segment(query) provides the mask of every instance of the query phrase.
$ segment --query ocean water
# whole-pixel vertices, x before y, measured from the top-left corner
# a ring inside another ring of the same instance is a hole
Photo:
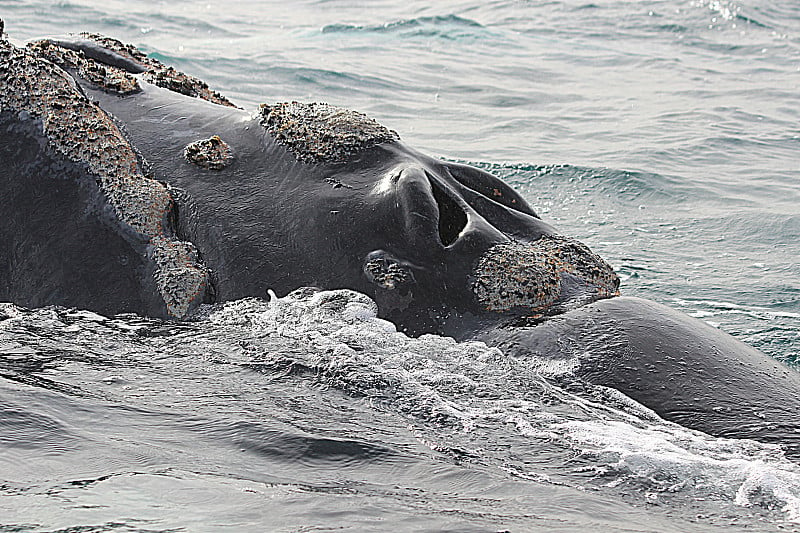
[[[346,291],[233,302],[208,310],[203,320],[176,325],[134,316],[104,317],[83,310],[0,307],[0,531],[682,531],[771,531],[800,529],[800,466],[787,460],[776,446],[711,437],[668,423],[618,393],[598,388],[576,397],[496,349],[430,335],[411,340],[377,317],[368,298]],[[704,320],[800,369],[800,4],[792,1],[406,1],[194,2],[0,0],[0,17],[13,41],[92,30],[135,44],[151,55],[203,79],[244,107],[286,100],[322,101],[367,112],[421,151],[486,168],[517,188],[547,221],[601,253],[621,275],[623,293],[650,298]]]

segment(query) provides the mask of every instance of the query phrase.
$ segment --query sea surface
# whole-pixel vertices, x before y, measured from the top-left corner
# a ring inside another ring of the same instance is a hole
[[[788,531],[800,529],[800,468],[774,446],[712,437],[668,423],[619,393],[598,388],[576,397],[496,349],[435,336],[410,339],[376,316],[372,302],[361,294],[342,291],[238,301],[207,309],[200,320],[177,325],[135,316],[103,317],[88,311],[62,308],[28,309],[0,303],[0,532],[434,531]],[[277,101],[323,101],[368,113],[423,152],[489,169],[522,192],[544,219],[604,256],[623,278],[622,293],[654,299],[699,318],[800,369],[800,3],[795,0],[398,1],[310,0],[284,1],[0,0],[0,16],[12,41],[84,31],[99,32],[135,44],[152,56],[203,79],[246,109]]]

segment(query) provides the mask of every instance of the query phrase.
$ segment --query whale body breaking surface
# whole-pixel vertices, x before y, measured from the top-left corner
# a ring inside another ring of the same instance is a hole
[[[202,304],[266,295],[269,289],[282,296],[302,287],[356,290],[375,301],[379,315],[412,336],[430,333],[483,341],[521,359],[570,361],[571,374],[556,378],[616,388],[669,420],[719,436],[749,438],[778,443],[792,456],[800,455],[800,378],[793,370],[708,325],[657,303],[619,295],[619,279],[609,264],[582,243],[555,231],[520,195],[495,176],[475,168],[426,156],[405,145],[398,134],[365,115],[327,104],[292,102],[264,105],[256,115],[240,109],[201,81],[158,62],[130,45],[93,33],[76,37],[40,40],[21,48],[0,37],[0,125],[7,132],[0,143],[0,159],[5,173],[0,189],[5,205],[13,206],[0,228],[0,299],[31,307],[62,304],[112,314],[127,312],[172,319],[190,319]]]

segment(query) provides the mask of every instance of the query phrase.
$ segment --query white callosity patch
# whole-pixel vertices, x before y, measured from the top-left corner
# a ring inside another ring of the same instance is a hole
[[[323,103],[308,103],[291,102],[271,105],[261,104],[261,122],[270,134],[274,136],[279,143],[285,146],[301,161],[307,163],[323,163],[344,162],[354,155],[366,149],[379,144],[399,140],[397,133],[384,127],[376,121],[361,113]]]
[[[184,150],[184,156],[186,160],[202,168],[213,170],[220,170],[228,166],[233,159],[232,151],[229,145],[218,136],[215,135],[210,138],[196,141],[187,145]]]
[[[217,332],[231,328],[230,333],[255,345],[246,355],[248,361],[276,369],[304,368],[329,385],[387,404],[420,421],[451,426],[458,435],[472,435],[483,442],[497,437],[480,432],[502,432],[504,427],[515,427],[518,436],[536,440],[530,446],[543,442],[560,445],[572,458],[577,453],[586,475],[609,487],[635,487],[647,503],[684,496],[690,500],[707,499],[767,509],[781,508],[789,519],[800,520],[800,467],[784,458],[778,447],[753,441],[716,438],[664,421],[646,408],[614,390],[598,387],[578,396],[546,381],[535,369],[543,365],[530,360],[514,358],[478,342],[458,343],[452,339],[433,335],[411,338],[397,332],[394,325],[377,317],[377,305],[366,296],[349,290],[327,291],[300,290],[284,298],[274,298],[268,303],[257,300],[234,301],[211,313],[208,319]],[[538,481],[564,483],[564,476],[553,476],[505,458],[502,468],[517,476]],[[293,349],[258,350],[258,339],[283,340]]]
[[[43,39],[29,44],[28,49],[38,56],[46,59],[63,68],[71,69],[84,79],[105,90],[122,95],[132,94],[142,90],[135,76],[120,68],[104,64],[85,56],[83,52],[76,51],[63,47],[48,39]]]
[[[487,310],[503,312],[518,309],[542,312],[557,302],[563,308],[580,305],[597,299],[610,297],[618,294],[619,279],[610,265],[580,242],[562,236],[544,235],[540,239],[529,244],[515,242],[498,244],[489,249],[478,261],[473,276],[472,288],[478,300]]]
[[[217,91],[211,90],[205,82],[195,77],[184,73],[162,63],[155,58],[149,57],[136,47],[106,36],[92,33],[81,33],[80,37],[89,40],[118,55],[133,62],[144,70],[142,75],[145,81],[166,89],[188,96],[202,99],[220,105],[231,107],[237,107]]]
[[[122,232],[127,238],[131,229],[138,244],[145,243],[148,257],[155,265],[154,280],[168,312],[175,317],[183,317],[204,294],[208,281],[208,272],[199,260],[197,251],[192,243],[177,240],[165,223],[174,206],[170,192],[162,183],[145,177],[139,169],[135,152],[111,118],[77,89],[71,77],[52,63],[37,56],[33,51],[15,47],[8,42],[0,40],[0,110],[10,110],[22,113],[41,122],[42,133],[53,150],[73,162],[86,165],[89,172],[97,177],[99,186],[120,222],[129,229]]]

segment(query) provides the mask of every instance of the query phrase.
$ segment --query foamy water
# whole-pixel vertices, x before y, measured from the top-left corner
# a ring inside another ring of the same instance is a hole
[[[608,530],[688,531],[775,528],[798,519],[798,468],[771,445],[712,438],[665,422],[617,392],[591,387],[578,394],[554,384],[571,366],[519,361],[479,344],[428,336],[410,340],[376,317],[370,300],[351,293],[323,293],[266,302],[251,299],[231,303],[193,324],[168,324],[131,316],[108,319],[83,311],[5,309],[0,329],[0,528],[47,532],[62,529],[148,531],[293,530],[340,527],[381,531],[390,523],[399,531]],[[800,9],[790,2],[675,1],[615,2],[344,2],[107,2],[30,0],[0,2],[7,33],[16,41],[74,31],[97,31],[135,44],[161,60],[202,78],[246,108],[280,100],[322,101],[367,112],[424,152],[475,164],[501,177],[521,192],[545,220],[610,261],[623,279],[622,292],[663,302],[716,326],[792,365],[800,353],[800,193],[799,142]]]

